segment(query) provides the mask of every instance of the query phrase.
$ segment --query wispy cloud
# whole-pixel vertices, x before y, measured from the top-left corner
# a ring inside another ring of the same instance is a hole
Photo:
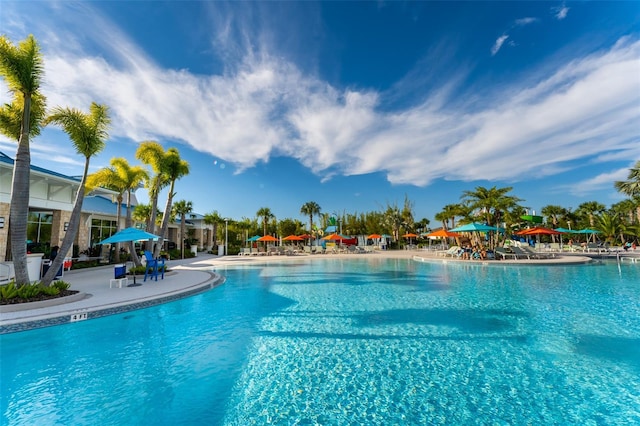
[[[617,198],[621,199],[625,197],[621,194],[613,192],[613,186],[612,182],[626,180],[629,170],[627,167],[609,172],[599,174],[591,178],[568,185],[562,186],[573,195],[579,196],[606,189],[612,189],[612,198]]]
[[[499,51],[504,43],[508,38],[509,36],[505,34],[497,38],[492,48],[491,47],[491,52],[492,56],[495,56]]]
[[[534,17],[526,17],[524,18],[516,19],[515,22],[514,26],[525,26],[534,23],[538,21],[538,19]]]
[[[295,64],[271,53],[265,44],[258,53],[250,49],[240,56],[237,47],[234,56],[243,58],[220,75],[200,75],[162,68],[151,60],[114,26],[102,22],[119,49],[112,52],[113,60],[65,48],[65,44],[46,46],[46,83],[44,90],[51,105],[76,106],[85,109],[92,100],[109,104],[113,114],[113,135],[137,141],[152,138],[165,141],[183,141],[197,150],[233,164],[241,171],[279,154],[294,158],[320,176],[349,175],[384,172],[391,183],[426,185],[437,179],[514,181],[546,176],[574,167],[579,161],[599,161],[614,152],[622,158],[638,158],[638,134],[640,87],[637,77],[640,67],[640,41],[622,37],[613,47],[551,67],[542,65],[538,73],[533,69],[527,79],[507,82],[484,91],[484,107],[460,99],[476,99],[480,94],[458,90],[463,86],[458,74],[441,85],[449,89],[428,94],[419,104],[390,111],[379,92],[372,90],[335,87],[315,76],[304,74]],[[497,53],[508,36],[499,37],[494,48]],[[595,182],[582,184],[584,188],[594,187]],[[60,41],[73,36],[60,33]]]
[[[568,13],[570,8],[569,8],[563,3],[562,5],[557,7],[553,7],[552,10],[554,14],[554,16],[557,20],[561,20],[565,19]]]

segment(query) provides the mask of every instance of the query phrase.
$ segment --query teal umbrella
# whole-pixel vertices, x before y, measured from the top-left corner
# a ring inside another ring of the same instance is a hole
[[[587,242],[589,242],[591,235],[600,233],[600,231],[586,228],[581,230],[575,231],[573,232],[580,234],[587,234]]]
[[[479,223],[471,223],[467,224],[448,230],[451,232],[482,232],[497,231],[498,228],[491,226]]]
[[[254,242],[258,240],[258,239],[262,237],[260,235],[256,235],[246,240],[249,242]]]
[[[126,228],[116,233],[102,241],[98,244],[112,244],[117,243],[135,241],[150,240],[157,240],[161,237],[133,227],[129,227],[131,228]]]
[[[560,227],[553,230],[564,233],[578,233],[578,231],[573,230]]]

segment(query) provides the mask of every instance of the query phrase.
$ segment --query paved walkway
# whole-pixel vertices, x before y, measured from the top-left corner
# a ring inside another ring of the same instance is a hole
[[[71,284],[71,289],[81,291],[78,295],[67,298],[29,304],[0,306],[0,334],[94,318],[119,313],[163,303],[205,291],[224,282],[225,277],[215,272],[217,268],[223,269],[227,265],[250,264],[259,264],[276,261],[311,261],[315,259],[368,257],[375,256],[414,259],[418,261],[451,262],[504,265],[511,264],[545,265],[554,264],[577,264],[592,261],[588,257],[579,255],[561,256],[546,260],[520,260],[490,261],[460,260],[438,256],[426,250],[386,251],[362,254],[343,254],[280,256],[225,256],[221,257],[200,253],[196,258],[169,261],[168,265],[171,271],[165,275],[164,280],[142,282],[142,278],[136,278],[136,286],[109,288],[109,281],[113,277],[114,269],[113,265],[65,272],[63,280]]]

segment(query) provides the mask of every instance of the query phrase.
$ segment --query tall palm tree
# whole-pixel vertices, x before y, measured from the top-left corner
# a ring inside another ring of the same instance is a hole
[[[267,235],[267,225],[270,219],[271,219],[275,217],[274,215],[268,207],[262,207],[256,212],[257,217],[259,217],[263,219],[263,236]]]
[[[620,192],[630,197],[636,204],[636,217],[638,222],[640,222],[640,161],[637,161],[633,167],[629,171],[626,181],[618,181],[614,182],[614,187]]]
[[[580,204],[577,208],[575,212],[579,219],[582,223],[582,225],[593,228],[595,225],[595,216],[596,216],[606,211],[606,206],[603,204],[596,201],[589,201]]]
[[[318,203],[313,201],[309,201],[301,206],[300,213],[309,217],[309,229],[310,235],[313,231],[313,216],[320,214],[321,208]],[[311,245],[312,238],[309,238],[309,244]]]
[[[224,220],[217,211],[213,211],[204,215],[204,223],[206,224],[213,225],[213,245],[216,246],[218,239],[218,225],[225,222]]]
[[[169,148],[162,160],[160,169],[162,174],[169,183],[169,190],[167,195],[167,199],[163,215],[161,230],[158,234],[161,238],[163,242],[167,231],[172,209],[172,201],[174,196],[175,182],[189,173],[189,163],[181,158],[179,152],[176,148]],[[162,244],[157,244],[154,253],[154,258],[158,257],[160,253]]]
[[[150,166],[154,174],[149,176],[147,182],[147,186],[149,193],[149,198],[151,210],[147,224],[147,231],[158,235],[159,231],[156,228],[158,209],[158,199],[160,191],[169,183],[166,178],[166,175],[162,173],[162,162],[166,154],[164,148],[157,141],[144,141],[140,143],[135,155],[137,159]],[[153,246],[153,241],[147,241],[146,249],[151,251]]]
[[[43,74],[43,61],[39,46],[33,35],[29,35],[26,39],[22,41],[16,46],[5,36],[0,36],[0,73],[9,89],[14,95],[14,101],[8,108],[5,104],[3,109],[6,119],[7,115],[14,117],[10,136],[15,139],[17,127],[15,117],[20,116],[20,126],[17,149],[14,164],[10,205],[9,220],[10,248],[14,266],[16,282],[20,284],[29,282],[26,251],[27,223],[29,205],[30,165],[30,136],[35,136],[39,133],[40,123],[43,117],[45,97],[38,98],[41,81]],[[3,133],[5,133],[7,122],[2,123]],[[36,100],[34,106],[32,100]]]
[[[400,229],[403,223],[404,219],[400,210],[396,205],[392,206],[388,204],[387,209],[384,213],[384,225],[390,229],[391,229],[394,243],[399,240]]]
[[[559,224],[560,218],[566,215],[567,211],[566,209],[560,206],[556,205],[545,205],[541,210],[541,214],[546,217],[546,223],[550,224],[553,229],[558,228]],[[556,243],[556,235],[552,235],[552,241]]]
[[[514,188],[510,187],[499,188],[493,187],[488,189],[480,186],[473,191],[464,191],[462,197],[476,212],[489,226],[497,226],[501,221],[502,217],[506,211],[516,206],[521,199],[511,195],[506,195]]]
[[[139,166],[131,166],[126,159],[120,157],[118,158],[112,158],[110,162],[110,167],[103,168],[88,176],[86,186],[88,190],[98,187],[103,187],[112,190],[116,192],[117,209],[116,232],[120,230],[122,204],[126,193],[127,205],[127,210],[125,222],[125,227],[132,227],[132,212],[131,199],[132,191],[138,188],[140,184],[149,177],[145,169]],[[129,247],[132,259],[136,265],[140,263],[135,252],[134,242],[130,242]],[[120,248],[118,243],[116,246],[116,255],[119,263],[120,261]]]
[[[43,285],[49,286],[63,262],[66,254],[71,249],[79,227],[82,205],[84,198],[90,158],[102,151],[105,147],[110,121],[107,106],[93,102],[90,107],[89,113],[85,113],[79,110],[70,108],[55,108],[45,120],[45,124],[51,123],[59,125],[69,136],[78,154],[84,156],[85,160],[83,174],[69,221],[69,225],[64,237],[59,251],[60,255],[55,258],[42,280]]]
[[[185,237],[186,215],[193,211],[193,206],[191,201],[181,200],[174,203],[173,208],[175,214],[181,216],[180,229],[181,245],[182,259],[184,259],[185,242]]]

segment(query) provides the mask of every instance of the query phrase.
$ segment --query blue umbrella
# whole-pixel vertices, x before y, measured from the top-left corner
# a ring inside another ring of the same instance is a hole
[[[467,224],[448,230],[451,232],[482,232],[497,231],[498,228],[491,226],[479,223],[471,223]]]
[[[575,231],[573,232],[580,234],[588,234],[587,238],[587,242],[589,241],[592,234],[597,234],[601,232],[599,231],[586,228],[581,230]],[[595,242],[595,239],[594,240]]]
[[[572,230],[570,229],[563,228],[559,227],[561,228],[557,228],[553,230],[564,233],[579,233],[579,231]]]
[[[254,242],[258,240],[258,239],[262,237],[260,235],[256,235],[247,239],[248,242]]]
[[[125,242],[145,240],[158,240],[160,237],[154,234],[149,233],[145,231],[132,227],[126,228],[116,233],[102,241],[98,244],[111,244]]]

